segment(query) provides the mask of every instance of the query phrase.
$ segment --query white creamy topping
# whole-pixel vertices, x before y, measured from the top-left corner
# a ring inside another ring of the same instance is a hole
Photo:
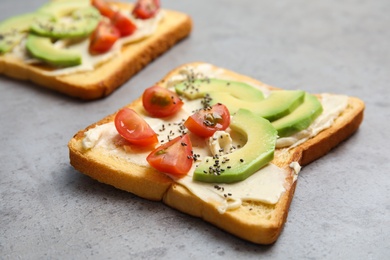
[[[209,137],[208,141],[208,145],[212,155],[221,155],[231,153],[235,149],[233,145],[232,139],[230,136],[230,134],[224,131],[217,131],[212,135],[214,136]]]
[[[323,111],[321,115],[315,119],[315,120],[308,128],[288,137],[279,138],[277,139],[276,148],[282,148],[286,147],[293,148],[311,138],[315,136],[320,132],[330,127],[338,116],[347,108],[348,104],[348,97],[343,95],[322,94],[320,100],[323,107]]]
[[[273,164],[269,164],[257,172],[249,177],[244,181],[228,184],[211,184],[193,181],[191,172],[183,178],[175,180],[180,184],[186,187],[194,194],[206,202],[211,202],[217,205],[217,209],[223,214],[226,210],[238,208],[241,204],[242,201],[257,201],[269,204],[276,204],[285,190],[284,185],[288,172],[280,168]]]
[[[55,43],[55,47],[64,48],[78,52],[82,57],[82,62],[80,65],[69,67],[55,69],[51,71],[45,71],[44,74],[51,76],[55,76],[66,75],[74,73],[90,71],[94,70],[95,67],[119,55],[122,47],[127,44],[139,41],[153,34],[156,30],[158,25],[164,16],[164,12],[160,10],[155,17],[146,20],[138,19],[134,19],[129,12],[121,12],[130,18],[137,26],[137,30],[129,36],[118,39],[111,49],[103,54],[95,55],[90,55],[89,50],[90,39],[88,37],[81,41],[67,46],[69,44],[69,40],[59,40]],[[13,49],[13,51],[7,54],[23,60],[25,62],[30,64],[35,63],[40,63],[40,61],[31,57],[28,53],[25,46],[25,39],[20,44]]]
[[[107,129],[108,124],[106,125],[101,125],[87,131],[82,142],[82,145],[84,149],[90,149],[94,147],[95,147],[101,136],[102,132],[103,131],[97,130],[95,130],[93,129],[106,127]]]
[[[289,166],[289,167],[293,169],[294,171],[293,181],[295,182],[297,180],[299,172],[300,172],[301,168],[300,164],[297,162],[291,162]]]

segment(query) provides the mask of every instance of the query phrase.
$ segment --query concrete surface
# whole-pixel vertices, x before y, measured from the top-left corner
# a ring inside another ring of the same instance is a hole
[[[0,76],[0,199],[0,259],[177,259],[181,258],[204,259],[272,258],[277,259],[385,259],[390,257],[390,188],[389,140],[390,48],[390,1],[384,0],[309,1],[305,0],[290,1],[215,0],[184,1],[162,0],[164,7],[185,12],[192,16],[194,23],[192,35],[151,64],[106,99],[90,102],[83,102],[60,95],[26,82],[20,82]],[[330,92],[357,96],[366,102],[365,119],[359,131],[326,156],[304,168],[299,177],[297,188],[286,225],[278,241],[272,246],[255,245],[236,238],[200,220],[183,214],[156,202],[151,202],[102,184],[80,174],[69,165],[67,143],[77,131],[109,114],[135,98],[172,68],[192,61],[204,61],[248,75],[272,85],[287,89],[303,89],[313,93]],[[46,2],[42,0],[21,1],[2,0],[0,4],[0,20],[16,14],[32,11]]]

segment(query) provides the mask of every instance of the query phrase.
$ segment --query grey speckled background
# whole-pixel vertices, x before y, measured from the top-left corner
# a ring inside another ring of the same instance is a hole
[[[384,259],[390,257],[390,188],[389,139],[388,135],[390,112],[389,106],[390,82],[390,1],[384,0],[309,1],[305,0],[254,1],[250,0],[179,1],[163,0],[164,7],[189,13],[195,22],[192,35],[151,64],[106,99],[86,103],[62,96],[29,83],[16,81],[0,76],[0,170],[0,259],[81,259],[86,258],[111,259],[175,259],[186,256],[192,259],[222,259],[271,257],[275,259]],[[205,61],[254,77],[272,85],[287,89],[301,88],[314,93],[331,92],[357,96],[366,102],[365,119],[359,131],[326,156],[304,168],[299,177],[297,188],[286,225],[277,243],[271,246],[260,246],[245,242],[195,218],[190,217],[156,202],[150,202],[92,180],[75,171],[68,163],[67,142],[77,131],[111,113],[140,95],[144,89],[158,80],[171,68],[191,61]],[[44,0],[21,1],[1,0],[0,5],[0,21],[9,16],[33,10],[43,4]]]

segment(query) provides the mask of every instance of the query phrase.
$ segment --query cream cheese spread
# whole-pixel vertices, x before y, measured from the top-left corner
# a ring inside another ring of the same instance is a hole
[[[213,135],[213,136],[208,139],[209,148],[212,155],[222,155],[227,154],[232,152],[236,149],[233,145],[232,139],[229,133],[228,133],[224,131],[216,131]]]
[[[285,180],[287,176],[287,172],[273,164],[269,164],[257,172],[243,181],[230,184],[218,184],[218,185],[194,181],[192,179],[192,171],[184,177],[176,180],[176,182],[186,187],[194,194],[206,202],[212,202],[216,205],[218,210],[221,214],[229,210],[235,209],[241,206],[242,201],[257,201],[269,204],[276,204],[285,190]]]
[[[295,161],[296,162],[291,162],[289,166],[291,168],[294,170],[293,181],[295,182],[297,180],[299,172],[300,172],[301,168],[301,167],[299,163]]]

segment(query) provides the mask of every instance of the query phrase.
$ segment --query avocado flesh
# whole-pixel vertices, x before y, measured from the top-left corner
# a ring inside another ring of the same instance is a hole
[[[213,183],[231,183],[241,181],[247,178],[256,172],[261,168],[273,160],[277,134],[276,130],[269,121],[245,109],[239,109],[233,117],[230,126],[231,129],[241,134],[247,138],[246,144],[241,148],[229,154],[219,156],[219,158],[205,157],[195,170],[192,180]],[[215,165],[219,165],[220,174],[214,173],[218,171],[218,166]]]
[[[0,54],[6,53],[12,50],[14,46],[15,46],[25,37],[26,33],[29,29],[30,25],[35,22],[38,21],[49,19],[50,15],[43,15],[35,12],[33,13],[29,13],[12,17],[0,23]]]
[[[239,99],[251,101],[260,100],[264,98],[263,92],[256,88],[245,83],[227,80],[217,79],[198,79],[190,82],[185,81],[175,85],[175,90],[178,94],[186,97],[191,100],[204,97],[207,94],[213,92],[227,92]]]
[[[89,0],[69,0],[65,1],[52,1],[44,5],[36,11],[40,13],[44,13],[49,14],[58,18],[61,17],[65,16],[70,14],[76,10],[82,9],[88,7],[92,6],[91,5]]]
[[[32,32],[39,35],[58,39],[61,38],[78,38],[85,37],[91,34],[98,24],[101,18],[99,11],[95,8],[91,6],[76,10],[75,10],[68,19],[64,18],[60,18],[55,20],[49,20],[37,22],[33,23],[30,28]]]
[[[32,56],[45,62],[52,65],[62,67],[79,65],[82,61],[81,54],[77,52],[64,49],[55,48],[50,38],[39,36],[33,34],[29,34],[27,38],[26,47]]]
[[[301,105],[290,114],[276,121],[272,122],[272,124],[278,132],[278,137],[284,137],[289,136],[295,133],[305,129],[310,126],[311,123],[322,113],[323,109],[322,105],[317,98],[313,95],[306,93],[304,101],[302,105]]]
[[[211,102],[209,103],[212,105],[216,103],[222,103],[228,108],[230,113],[232,114],[241,108],[247,109],[258,115],[263,117],[271,121],[273,121],[287,115],[296,109],[304,100],[305,92],[300,90],[274,90],[268,97],[262,100],[252,101],[241,100],[236,98],[228,93],[215,93],[217,92],[210,93]]]

